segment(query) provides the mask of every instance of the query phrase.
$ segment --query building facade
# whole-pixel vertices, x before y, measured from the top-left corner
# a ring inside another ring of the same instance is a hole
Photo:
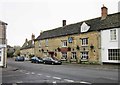
[[[101,48],[102,62],[105,63],[120,63],[120,61],[117,60],[120,60],[120,28],[112,28],[114,29],[101,30]]]
[[[45,56],[55,57],[59,59],[68,61],[69,62],[73,62],[80,63],[85,62],[94,63],[98,63],[100,64],[104,62],[107,56],[106,57],[107,52],[105,51],[104,55],[102,51],[103,48],[107,48],[109,52],[109,48],[104,43],[108,42],[107,41],[107,36],[110,35],[103,32],[106,32],[109,28],[109,30],[117,28],[119,29],[120,25],[118,17],[120,16],[120,13],[110,14],[108,15],[107,11],[108,11],[107,7],[103,6],[101,9],[101,17],[96,18],[80,22],[68,25],[66,25],[66,21],[64,19],[63,22],[63,26],[61,27],[46,31],[42,32],[35,40],[35,55],[41,57],[47,57]],[[119,42],[115,42],[117,43],[112,43],[118,45],[117,48],[118,50],[119,48]],[[119,58],[117,58],[117,60],[112,62],[120,61],[119,60]],[[119,34],[117,35],[120,35],[118,32],[119,30],[115,32]],[[117,56],[118,55],[120,57],[118,52]],[[110,42],[109,45],[111,46]],[[118,41],[120,41],[119,38]],[[116,51],[119,52],[119,50]],[[113,47],[115,47],[114,45]]]
[[[0,66],[5,67],[6,67],[7,63],[6,65],[7,55],[7,45],[6,32],[6,27],[7,23],[0,21]]]
[[[34,55],[34,43],[35,35],[33,34],[32,33],[31,40],[27,41],[29,40],[26,39],[24,44],[23,45],[20,50],[20,55],[28,58],[31,58],[29,57]]]

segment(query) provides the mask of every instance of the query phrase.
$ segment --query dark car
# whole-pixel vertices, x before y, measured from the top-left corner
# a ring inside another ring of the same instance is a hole
[[[35,57],[35,56],[31,58],[31,63],[43,63],[43,59],[39,57]]]
[[[53,64],[51,65],[57,64],[61,65],[63,63],[59,60],[51,57],[45,57],[47,58],[43,58],[43,63],[48,64]]]
[[[24,57],[20,56],[17,56],[15,59],[15,61],[24,61]]]

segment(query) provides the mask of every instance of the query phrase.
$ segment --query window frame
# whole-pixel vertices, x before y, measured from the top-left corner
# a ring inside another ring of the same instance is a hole
[[[48,46],[48,39],[46,39],[45,42],[45,46]]]
[[[115,29],[111,29],[110,32],[110,41],[116,41],[117,39],[117,30]]]
[[[88,60],[89,56],[89,52],[87,51],[83,51],[85,52],[81,52],[81,60]]]
[[[67,43],[68,45],[67,41],[68,40],[62,40],[62,47],[67,47]]]
[[[88,46],[88,38],[82,38],[81,41],[81,46]]]
[[[108,49],[108,60],[120,60],[120,49]]]
[[[76,52],[72,52],[72,56],[71,59],[77,59],[77,56]]]

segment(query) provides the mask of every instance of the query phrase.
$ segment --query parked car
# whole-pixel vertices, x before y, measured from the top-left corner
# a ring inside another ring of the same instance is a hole
[[[24,61],[25,60],[24,57],[20,56],[17,56],[15,59],[15,61]]]
[[[51,65],[57,64],[61,65],[63,63],[59,60],[51,57],[45,57],[47,58],[43,58],[43,63],[48,64],[53,64]]]
[[[43,63],[43,59],[39,57],[34,56],[34,57],[31,58],[31,63]]]

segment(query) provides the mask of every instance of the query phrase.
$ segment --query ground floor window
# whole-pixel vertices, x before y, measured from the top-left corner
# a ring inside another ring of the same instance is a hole
[[[108,60],[120,60],[120,49],[108,49]]]
[[[77,57],[76,56],[76,52],[72,52],[72,56],[71,59],[76,59]]]
[[[67,59],[67,52],[62,52],[62,58],[60,59]]]
[[[88,60],[88,52],[81,52],[81,60]]]

